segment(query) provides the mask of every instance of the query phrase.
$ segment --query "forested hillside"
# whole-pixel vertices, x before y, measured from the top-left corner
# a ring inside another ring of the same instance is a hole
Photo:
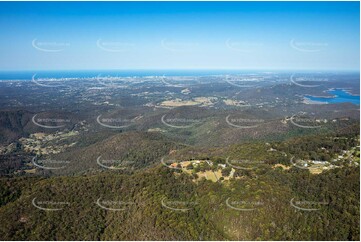
[[[294,167],[285,170],[280,167],[275,169],[270,165],[265,165],[249,173],[245,172],[240,178],[222,182],[213,182],[203,179],[195,183],[190,175],[175,171],[160,164],[152,168],[135,172],[132,176],[111,171],[92,175],[44,178],[40,177],[24,178],[25,177],[1,178],[1,205],[0,210],[1,218],[0,238],[4,240],[178,240],[359,240],[359,167],[347,167],[332,169],[313,176],[309,171]]]

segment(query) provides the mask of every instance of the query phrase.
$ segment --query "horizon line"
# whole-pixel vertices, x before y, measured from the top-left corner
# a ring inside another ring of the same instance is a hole
[[[146,69],[148,68],[130,68],[126,69],[16,69],[4,70],[0,70],[0,72],[27,72],[38,71],[42,72],[47,71],[51,72],[70,71],[70,72],[75,71],[308,71],[337,72],[341,71],[356,72],[360,72],[360,69],[247,69],[225,68],[214,69],[200,68],[185,68],[163,69],[159,68],[159,69],[152,68]]]

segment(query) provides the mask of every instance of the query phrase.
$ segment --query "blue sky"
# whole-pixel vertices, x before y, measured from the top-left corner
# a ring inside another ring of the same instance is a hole
[[[249,70],[253,69],[264,70],[358,70],[360,64],[359,45],[360,39],[359,2],[154,2],[90,2],[86,3],[64,2],[0,2],[0,70],[48,70],[155,69],[230,69]]]

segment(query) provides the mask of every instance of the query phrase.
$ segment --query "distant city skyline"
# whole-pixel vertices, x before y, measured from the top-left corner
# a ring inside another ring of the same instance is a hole
[[[360,23],[359,2],[0,2],[0,71],[45,70],[271,70],[322,70],[326,71],[359,70],[360,62]]]

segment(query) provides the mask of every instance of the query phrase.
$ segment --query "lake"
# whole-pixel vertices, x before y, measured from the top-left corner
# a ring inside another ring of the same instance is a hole
[[[321,102],[326,103],[345,103],[347,102],[352,103],[358,105],[360,105],[360,96],[358,95],[352,95],[346,91],[342,89],[333,89],[327,91],[328,93],[333,95],[333,97],[320,97],[310,96],[306,95],[305,97],[313,101]]]

